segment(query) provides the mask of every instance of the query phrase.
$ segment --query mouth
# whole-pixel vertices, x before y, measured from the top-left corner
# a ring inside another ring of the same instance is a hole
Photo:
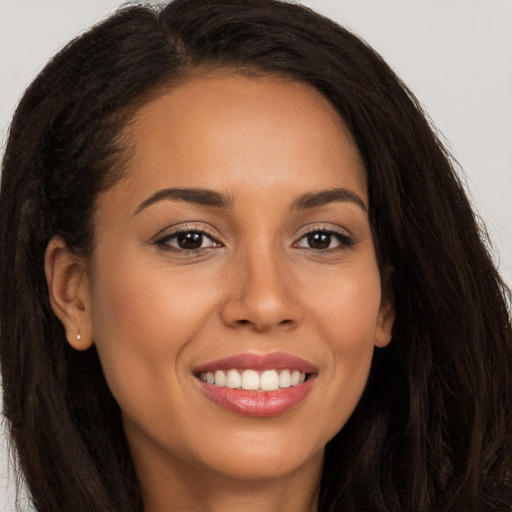
[[[281,414],[296,406],[305,399],[312,387],[318,372],[315,366],[304,360],[288,354],[278,352],[266,355],[243,354],[211,362],[195,369],[194,374],[199,385],[209,398],[217,404],[231,412],[247,416],[258,417],[267,417]]]

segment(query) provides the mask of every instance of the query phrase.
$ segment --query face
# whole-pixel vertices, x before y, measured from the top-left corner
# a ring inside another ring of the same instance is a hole
[[[92,334],[109,385],[122,410],[126,433],[137,464],[143,467],[185,467],[237,478],[276,478],[321,461],[325,444],[342,428],[358,403],[366,382],[375,345],[383,346],[389,341],[392,321],[391,307],[381,299],[381,283],[369,221],[365,172],[352,138],[336,112],[319,93],[305,85],[275,78],[251,78],[218,74],[188,82],[161,95],[140,109],[128,135],[136,146],[124,179],[99,197],[95,219],[95,252],[87,264],[88,297],[84,302],[88,320],[79,319],[81,329]]]

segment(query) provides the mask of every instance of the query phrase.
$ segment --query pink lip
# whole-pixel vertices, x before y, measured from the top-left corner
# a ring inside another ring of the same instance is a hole
[[[314,376],[310,376],[304,383],[287,388],[280,389],[276,391],[249,391],[238,389],[234,389],[212,385],[197,379],[197,381],[206,394],[218,404],[231,411],[243,415],[257,417],[269,417],[281,414],[298,404],[304,399],[311,389],[315,380]]]
[[[317,369],[314,365],[303,359],[283,352],[274,352],[266,355],[248,353],[244,353],[206,363],[194,369],[194,372],[197,373],[220,370],[239,369],[253,369],[257,371],[262,371],[272,369],[287,369],[298,370],[304,373],[317,373]]]
[[[307,379],[304,383],[294,386],[273,391],[250,391],[216,386],[203,381],[198,378],[197,383],[209,398],[228,410],[242,415],[254,417],[270,417],[284,413],[304,400],[314,384],[317,371],[316,367],[303,359],[281,352],[277,352],[266,355],[250,354],[241,354],[210,362],[195,368],[196,375],[202,372],[235,369],[252,369],[259,371],[270,369],[293,369],[309,374]]]

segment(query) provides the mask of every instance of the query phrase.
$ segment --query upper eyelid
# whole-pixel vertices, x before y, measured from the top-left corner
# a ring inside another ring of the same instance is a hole
[[[188,232],[197,232],[207,236],[216,241],[220,243],[219,236],[215,234],[209,229],[203,226],[179,225],[178,226],[165,228],[158,232],[153,238],[157,241],[165,238],[169,238],[173,236]]]
[[[353,238],[353,236],[349,230],[336,225],[318,224],[314,224],[300,230],[294,234],[295,239],[299,239],[309,234],[317,232],[326,232],[330,233],[339,234],[348,237]]]
[[[179,225],[165,228],[158,232],[153,238],[157,242],[163,239],[169,239],[182,233],[191,232],[198,232],[210,238],[217,243],[224,244],[220,239],[223,237],[215,230],[211,229],[204,225],[181,224]],[[316,232],[324,232],[341,235],[347,238],[354,238],[350,231],[345,228],[331,224],[321,223],[317,223],[303,227],[296,231],[290,238],[295,243],[303,237]]]
[[[301,241],[304,238],[311,234],[318,233],[326,233],[337,238],[342,247],[330,249],[312,249],[326,254],[334,252],[346,248],[350,248],[357,244],[356,238],[346,229],[339,226],[332,225],[328,226],[324,225],[311,226],[311,227],[295,237],[293,244],[294,245]]]
[[[213,248],[223,247],[225,245],[217,239],[219,238],[212,235],[207,231],[201,228],[177,228],[166,233],[165,234],[166,229],[161,231],[162,235],[154,237],[152,244],[153,245],[180,253],[186,254],[189,253],[198,253]],[[191,232],[199,233],[209,239],[214,245],[209,247],[193,249],[189,249],[173,247],[171,241],[176,238],[182,233],[189,233]]]

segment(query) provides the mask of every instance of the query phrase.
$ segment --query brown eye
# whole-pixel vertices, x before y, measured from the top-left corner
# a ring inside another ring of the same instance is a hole
[[[189,232],[185,233],[181,233],[176,236],[176,242],[178,246],[182,249],[189,250],[193,250],[201,248],[203,243],[203,234],[196,232]]]
[[[327,230],[318,230],[316,231],[311,231],[300,238],[294,245],[294,247],[316,250],[317,251],[334,251],[348,247],[352,247],[354,244],[354,240],[349,235],[335,231]]]
[[[218,247],[222,245],[207,234],[201,231],[193,230],[189,230],[185,231],[180,231],[169,234],[156,241],[156,244],[164,248],[176,251],[197,251],[203,249]]]
[[[307,241],[310,248],[317,249],[328,249],[331,245],[332,235],[324,232],[317,233],[312,233],[307,236]]]

